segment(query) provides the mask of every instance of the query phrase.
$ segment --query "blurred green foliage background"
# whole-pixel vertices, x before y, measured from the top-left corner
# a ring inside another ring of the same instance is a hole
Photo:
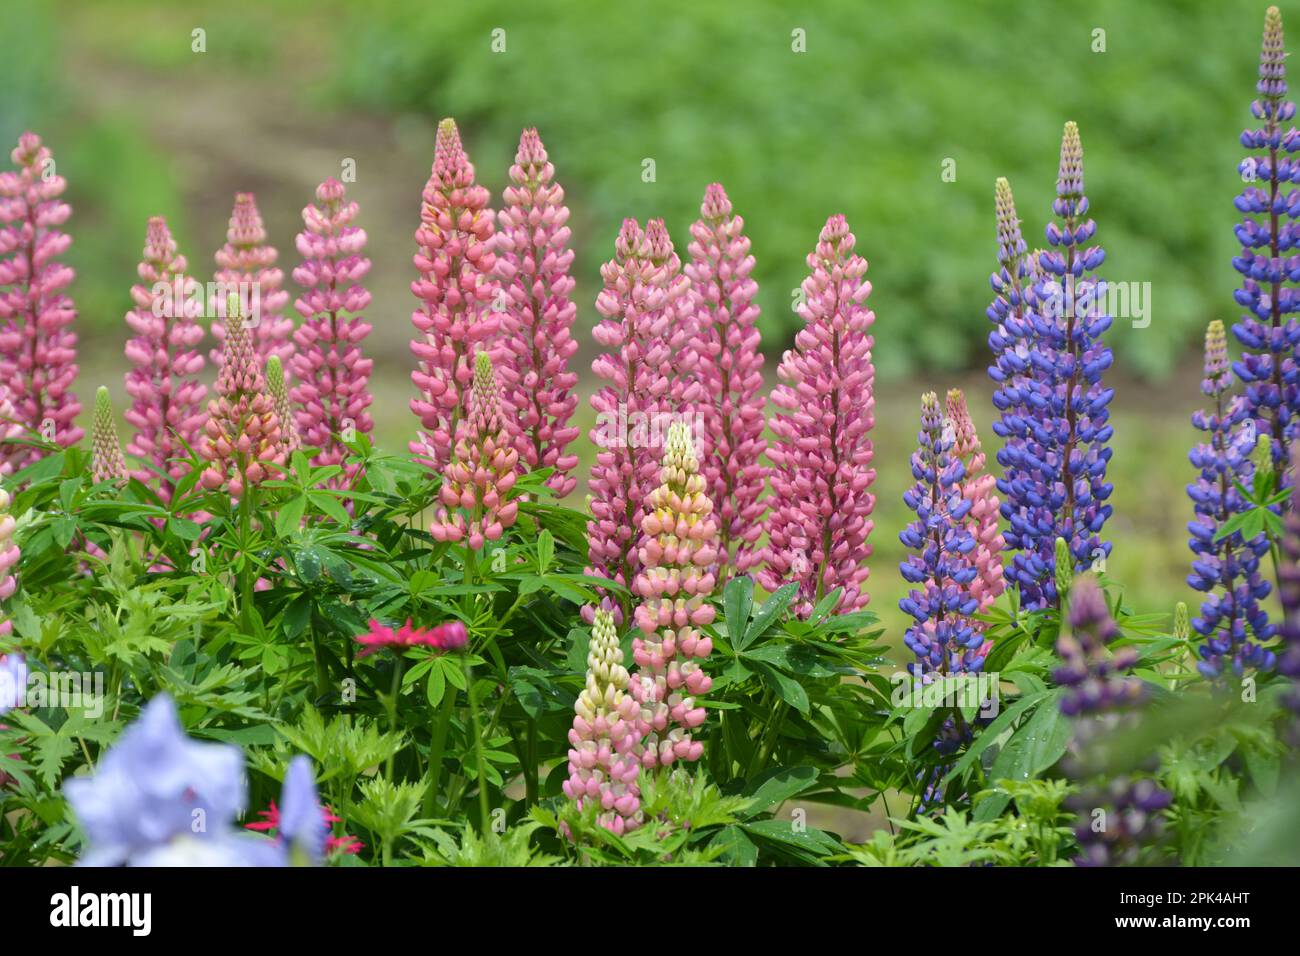
[[[1112,572],[1147,611],[1166,610],[1185,597],[1186,448],[1195,438],[1186,418],[1198,402],[1198,340],[1210,318],[1232,319],[1237,136],[1249,117],[1265,3],[950,0],[901,4],[855,0],[617,3],[576,0],[519,4],[320,0],[205,0],[179,5],[148,0],[10,0],[0,42],[0,141],[11,144],[24,127],[41,132],[68,181],[85,399],[103,381],[122,405],[124,314],[148,215],[165,214],[198,275],[211,270],[235,190],[254,190],[288,276],[302,208],[318,182],[352,159],[371,258],[379,440],[395,451],[409,438],[410,253],[438,118],[456,116],[481,180],[499,197],[521,127],[539,126],[573,210],[582,370],[589,364],[598,274],[623,216],[665,216],[682,253],[706,183],[722,181],[747,223],[758,265],[768,380],[797,323],[790,296],[806,273],[805,258],[828,214],[844,212],[870,265],[879,378],[873,607],[897,624],[900,505],[921,391],[964,384],[990,452],[985,311],[994,256],[993,180],[1011,179],[1029,242],[1040,242],[1054,190],[1060,132],[1067,118],[1081,124],[1088,190],[1110,281],[1151,283],[1150,327],[1115,326],[1117,422]],[[655,181],[642,181],[645,159],[655,160]]]

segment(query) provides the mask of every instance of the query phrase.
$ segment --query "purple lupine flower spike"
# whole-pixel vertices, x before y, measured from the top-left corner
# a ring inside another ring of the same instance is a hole
[[[999,386],[994,403],[1003,413],[994,430],[1007,440],[998,456],[1005,473],[997,488],[1006,496],[1002,514],[1008,520],[1007,546],[1017,550],[1007,575],[1020,589],[1022,607],[1032,609],[1056,604],[1055,539],[1064,537],[1076,568],[1087,568],[1110,553],[1111,545],[1098,536],[1113,509],[1107,502],[1113,487],[1104,480],[1111,450],[1107,445],[1113,431],[1107,410],[1114,392],[1102,384],[1102,375],[1113,359],[1101,337],[1112,322],[1102,307],[1106,285],[1093,274],[1105,258],[1100,246],[1087,246],[1096,230],[1083,189],[1082,151],[1076,124],[1069,122],[1064,130],[1054,212],[1060,221],[1046,227],[1049,251],[1041,253],[1031,289],[1019,285],[1024,275],[1019,261],[1005,259],[993,285],[1000,296],[989,313],[999,327],[989,339],[999,357],[990,373]],[[1006,226],[1014,219],[1009,190],[999,189],[999,245],[1003,255],[1020,244]]]
[[[449,118],[439,122],[432,173],[424,189],[414,262],[421,276],[410,287],[422,303],[411,316],[417,332],[410,349],[419,363],[411,378],[420,395],[409,404],[424,429],[410,447],[417,460],[439,475],[451,461],[459,422],[468,412],[468,401],[474,375],[474,350],[490,341],[499,327],[499,314],[492,308],[496,294],[494,240],[494,214],[489,207],[489,192],[475,181],[475,170],[463,148],[455,122]]]
[[[760,500],[765,487],[768,469],[763,463],[766,396],[762,392],[760,337],[758,327],[757,285],[751,277],[754,261],[742,218],[734,213],[722,184],[708,185],[701,208],[701,218],[691,226],[690,263],[684,269],[695,291],[699,314],[697,353],[699,379],[704,386],[701,401],[701,465],[720,530],[718,566],[714,570],[720,587],[731,573],[746,573],[759,563],[762,556],[759,540],[765,506]]]
[[[273,354],[286,363],[293,353],[293,320],[283,314],[288,301],[288,292],[282,289],[283,273],[276,265],[279,251],[267,241],[267,234],[253,193],[237,193],[229,222],[226,243],[214,254],[218,268],[214,277],[218,286],[212,308],[220,316],[232,293],[239,298],[242,321],[247,329],[260,366]],[[227,326],[222,322],[214,322],[212,331],[220,346],[210,352],[213,363],[219,367],[224,359],[223,341]]]
[[[71,390],[77,374],[75,334],[69,330],[76,317],[74,302],[65,291],[75,275],[72,269],[58,259],[71,245],[71,238],[60,229],[72,211],[60,198],[67,185],[63,177],[55,174],[53,157],[35,133],[25,132],[10,157],[19,170],[0,173],[0,283],[0,299],[0,379],[23,427],[65,448],[78,443],[85,434],[74,422],[82,407]],[[42,449],[31,445],[13,444],[0,446],[7,474],[44,456]]]
[[[870,598],[865,589],[875,497],[869,492],[875,477],[870,431],[874,424],[874,372],[870,328],[876,316],[865,304],[872,286],[865,276],[867,261],[854,253],[855,238],[842,214],[829,218],[808,261],[812,273],[801,285],[805,299],[798,311],[806,323],[778,368],[779,383],[771,398],[778,410],[771,425],[775,440],[768,447],[768,457],[773,462],[771,508],[767,524],[769,539],[759,580],[770,591],[789,581],[800,585],[792,606],[805,618],[821,598],[838,588],[844,588],[836,612],[847,613],[864,607]]]
[[[918,450],[911,455],[911,470],[915,483],[903,496],[905,503],[917,516],[900,534],[900,541],[913,553],[899,566],[903,578],[914,586],[898,604],[914,621],[904,635],[904,643],[918,658],[909,668],[914,674],[976,672],[984,666],[983,635],[973,627],[970,618],[980,607],[971,587],[978,577],[977,542],[966,521],[973,505],[961,494],[966,472],[961,459],[953,455],[954,438],[946,423],[935,393],[923,395]]]
[[[1300,148],[1300,137],[1290,124],[1295,114],[1295,104],[1287,99],[1282,23],[1278,7],[1267,8],[1256,98],[1250,109],[1262,126],[1241,132],[1240,142],[1251,153],[1238,166],[1247,185],[1234,204],[1244,217],[1234,230],[1242,249],[1232,264],[1243,278],[1234,300],[1246,310],[1232,331],[1245,350],[1233,368],[1246,387],[1244,396],[1249,416],[1255,421],[1258,433],[1271,439],[1275,470],[1284,471],[1300,413],[1300,384],[1294,350],[1300,345],[1300,325],[1294,317],[1300,306],[1294,283],[1300,280],[1295,260],[1289,253],[1300,239],[1300,191],[1283,189],[1287,184],[1300,182],[1300,165],[1288,156]]]
[[[288,398],[298,406],[294,420],[301,443],[318,451],[312,461],[318,466],[341,465],[343,472],[328,482],[331,487],[342,489],[353,486],[361,465],[351,460],[345,442],[374,430],[369,410],[373,400],[368,385],[374,362],[363,354],[362,345],[372,328],[361,316],[372,300],[362,282],[370,270],[370,260],[362,255],[367,239],[365,231],[353,224],[358,212],[357,203],[346,200],[344,185],[331,177],[316,187],[315,204],[303,208],[304,230],[297,235],[296,247],[303,260],[292,275],[304,291],[294,306],[305,322],[293,333],[296,349],[290,364],[295,381]]]
[[[567,496],[578,483],[572,472],[579,458],[568,449],[581,430],[569,423],[577,404],[577,373],[568,367],[579,346],[570,333],[577,311],[571,297],[575,282],[570,273],[574,256],[570,247],[569,210],[564,201],[564,189],[553,180],[554,168],[535,129],[524,129],[504,196],[505,207],[497,215],[497,276],[509,300],[500,318],[510,361],[501,365],[504,399],[519,422],[519,449],[522,467],[555,469],[546,482],[558,499]]]
[[[1244,402],[1229,395],[1232,383],[1224,326],[1217,320],[1210,323],[1205,340],[1205,376],[1201,388],[1213,405],[1192,415],[1192,424],[1208,438],[1191,450],[1189,458],[1200,474],[1186,489],[1194,505],[1195,517],[1188,526],[1194,560],[1188,582],[1194,589],[1207,593],[1199,614],[1190,625],[1201,636],[1199,671],[1209,678],[1221,677],[1226,662],[1239,677],[1247,666],[1270,670],[1275,665],[1275,654],[1261,646],[1276,632],[1261,602],[1270,594],[1270,583],[1260,574],[1260,562],[1269,552],[1269,539],[1263,532],[1246,541],[1238,531],[1220,539],[1218,533],[1231,518],[1249,506],[1235,485],[1252,486],[1255,425]]]
[[[202,293],[197,281],[185,275],[187,264],[162,217],[151,218],[148,223],[143,258],[137,270],[141,281],[130,288],[133,305],[125,320],[135,335],[126,343],[125,352],[133,367],[125,375],[125,389],[132,402],[124,417],[135,429],[126,451],[147,463],[131,475],[146,484],[158,480],[158,492],[164,501],[169,501],[176,484],[187,472],[188,448],[196,450],[206,417],[204,401],[208,389],[197,379],[206,363],[197,348],[203,337],[203,329],[195,319],[203,312]]]
[[[1278,569],[1278,595],[1282,610],[1282,618],[1278,630],[1283,640],[1279,653],[1278,671],[1293,681],[1292,691],[1286,696],[1286,703],[1295,714],[1300,715],[1300,443],[1292,445],[1290,471],[1291,487],[1290,506],[1283,515],[1284,530],[1279,541],[1280,559]],[[1295,730],[1300,737],[1300,724]]]

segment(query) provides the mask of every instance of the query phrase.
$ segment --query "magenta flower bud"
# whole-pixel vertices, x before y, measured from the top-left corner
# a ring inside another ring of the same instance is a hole
[[[504,425],[498,388],[491,358],[487,352],[476,353],[476,369],[471,391],[468,416],[458,423],[458,437],[453,462],[447,467],[440,493],[441,504],[430,523],[429,532],[437,541],[466,542],[471,549],[481,550],[487,541],[499,540],[505,529],[514,525],[518,515],[518,501],[508,499],[517,477],[518,454],[511,435]]]
[[[703,722],[706,711],[696,706],[694,697],[708,692],[713,683],[700,664],[711,648],[695,628],[713,623],[714,607],[707,602],[716,581],[711,566],[716,558],[717,527],[705,477],[700,473],[689,426],[679,421],[670,426],[660,476],[662,483],[647,496],[638,558],[642,567],[632,590],[643,598],[634,615],[639,632],[633,639],[633,656],[639,666],[630,690],[640,706],[638,725],[645,742],[640,754],[643,767],[654,768],[677,759],[697,760],[702,749],[689,733]]]
[[[305,321],[294,333],[296,349],[290,364],[296,382],[288,396],[298,407],[294,416],[299,443],[318,451],[312,461],[317,466],[340,465],[345,470],[328,484],[340,490],[354,485],[360,466],[348,460],[346,442],[373,431],[373,421],[368,409],[374,400],[367,386],[374,363],[363,355],[361,344],[372,328],[359,314],[369,307],[371,296],[361,283],[370,269],[370,260],[362,255],[367,239],[365,231],[353,224],[359,206],[346,200],[344,186],[332,177],[316,187],[316,204],[303,208],[304,231],[298,233],[296,247],[304,262],[292,272],[295,280],[305,290],[294,306]]]
[[[273,354],[286,364],[294,352],[292,342],[293,320],[283,314],[289,297],[283,288],[283,271],[276,267],[279,252],[267,242],[267,235],[253,193],[240,193],[236,195],[227,233],[227,243],[214,254],[218,268],[214,277],[218,287],[213,305],[219,316],[232,294],[238,296],[243,324],[248,331],[260,366]],[[225,324],[213,323],[212,332],[219,343],[224,341]],[[219,347],[210,353],[214,364],[220,366],[224,353]]]
[[[204,331],[195,319],[203,313],[202,290],[198,282],[185,274],[187,264],[162,217],[153,217],[148,222],[143,258],[137,270],[141,281],[130,288],[133,307],[126,315],[126,323],[135,334],[126,344],[125,353],[133,367],[125,374],[125,389],[132,402],[124,417],[135,429],[126,451],[147,463],[131,473],[144,484],[158,479],[158,492],[164,501],[169,501],[176,483],[188,472],[186,446],[196,449],[206,418],[204,403],[207,390],[198,377],[206,363],[197,348]]]
[[[127,471],[119,439],[108,389],[102,386],[96,391],[92,432],[92,475],[95,483],[108,482],[126,483]]]
[[[760,335],[755,323],[760,312],[755,300],[758,286],[750,276],[754,263],[742,218],[736,215],[721,184],[708,186],[701,208],[701,218],[691,227],[690,262],[684,269],[694,289],[698,311],[697,360],[703,391],[698,408],[703,418],[701,464],[719,526],[718,561],[714,569],[720,587],[731,572],[744,573],[759,564],[764,505],[760,502],[769,470],[763,463],[766,396],[762,390]]]
[[[828,219],[815,250],[807,258],[812,273],[802,284],[804,299],[798,310],[805,323],[778,368],[779,383],[771,396],[777,411],[771,426],[775,439],[767,451],[773,466],[765,568],[758,575],[763,586],[771,591],[790,581],[800,585],[792,607],[805,618],[821,598],[837,588],[844,589],[836,611],[844,614],[864,607],[870,598],[865,589],[875,497],[869,490],[875,478],[870,431],[874,424],[874,369],[871,356],[873,312],[864,305],[872,286],[865,276],[867,261],[854,253],[855,239],[842,214]]]
[[[463,149],[455,122],[446,118],[439,124],[432,173],[424,190],[420,226],[415,236],[419,249],[413,259],[420,276],[410,287],[422,304],[411,316],[417,333],[410,346],[419,366],[411,377],[420,395],[409,404],[425,430],[409,445],[413,454],[432,471],[442,473],[451,461],[459,422],[468,412],[468,396],[474,376],[473,351],[490,340],[500,326],[499,313],[492,308],[497,294],[495,281],[494,220],[487,190],[476,183],[474,169]]]
[[[578,482],[571,473],[579,458],[567,450],[580,431],[569,423],[577,404],[577,374],[568,366],[579,345],[570,333],[577,312],[571,297],[575,282],[570,274],[574,253],[570,247],[569,210],[564,203],[564,189],[553,181],[554,168],[535,129],[524,129],[504,196],[505,207],[497,214],[496,271],[503,297],[500,315],[504,352],[510,360],[500,364],[504,401],[518,425],[517,445],[522,463],[529,469],[548,467],[556,469],[546,483],[560,499],[569,494]]]
[[[227,487],[232,498],[241,498],[246,485],[254,485],[283,472],[284,456],[277,413],[251,339],[250,330],[244,326],[237,296],[225,306],[224,353],[215,388],[218,397],[210,401],[200,452],[210,462],[199,480],[207,490]]]
[[[639,744],[636,701],[628,694],[629,680],[612,615],[603,608],[595,613],[587,660],[586,683],[574,706],[575,716],[568,738],[570,744],[568,768],[569,776],[562,784],[563,792],[582,810],[589,801],[595,801],[602,811],[597,818],[600,825],[617,834],[636,829],[643,822],[638,781],[639,766],[635,752]]]
[[[76,363],[76,335],[69,329],[76,317],[75,305],[65,290],[74,278],[74,271],[59,260],[71,244],[71,238],[60,229],[70,215],[70,207],[60,199],[67,182],[55,173],[53,157],[35,133],[25,132],[10,157],[19,170],[0,173],[0,313],[0,384],[4,384],[18,421],[26,431],[36,433],[66,448],[79,442],[85,434],[74,422],[82,407],[71,390],[78,371]],[[42,449],[28,445],[13,444],[0,446],[6,475],[44,456]]]
[[[702,390],[694,379],[695,298],[661,220],[652,221],[643,232],[636,220],[626,219],[615,242],[615,258],[602,266],[603,288],[595,304],[603,318],[593,330],[593,339],[608,350],[593,362],[592,370],[607,383],[591,397],[597,423],[589,435],[598,448],[590,479],[589,575],[631,585],[640,569],[640,557],[634,545],[642,526],[647,496],[657,483],[665,433],[673,423],[688,420]],[[605,597],[603,604],[612,610],[616,623],[622,623],[631,609],[624,602]],[[592,608],[585,608],[584,618],[590,618]]]
[[[961,495],[971,506],[963,524],[976,542],[974,561],[978,574],[970,586],[970,593],[979,602],[978,613],[987,613],[1006,588],[1001,554],[1005,545],[999,529],[1000,500],[996,492],[996,478],[986,471],[986,459],[963,393],[953,388],[947,395],[946,409],[954,440],[952,455],[963,463],[965,475],[960,484]],[[984,622],[971,619],[970,624],[976,633],[983,633]]]

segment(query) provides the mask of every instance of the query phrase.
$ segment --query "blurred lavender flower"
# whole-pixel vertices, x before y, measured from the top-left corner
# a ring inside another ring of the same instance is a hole
[[[1142,699],[1141,680],[1122,674],[1134,665],[1137,656],[1135,648],[1125,647],[1112,655],[1106,647],[1120,632],[1107,606],[1105,594],[1091,575],[1084,575],[1074,581],[1071,588],[1068,619],[1070,629],[1057,640],[1056,649],[1064,664],[1052,673],[1057,683],[1068,689],[1060,701],[1061,712],[1071,716],[1120,709]]]
[[[155,697],[100,760],[93,776],[68,780],[63,790],[86,834],[89,847],[80,861],[82,865],[137,865],[273,866],[285,864],[284,852],[273,843],[236,832],[231,825],[244,808],[243,755],[237,746],[190,741],[181,727],[174,703],[167,695]]]

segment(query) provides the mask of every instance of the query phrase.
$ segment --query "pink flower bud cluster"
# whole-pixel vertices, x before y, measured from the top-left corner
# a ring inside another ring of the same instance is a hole
[[[723,187],[716,183],[707,187],[701,209],[701,219],[691,226],[690,262],[685,269],[695,292],[698,309],[698,376],[703,386],[699,409],[703,418],[701,467],[719,526],[718,563],[715,568],[720,585],[731,572],[744,573],[761,562],[761,549],[757,547],[765,505],[760,502],[769,469],[760,461],[766,446],[764,437],[766,396],[762,392],[760,334],[755,324],[760,310],[755,303],[758,287],[750,275],[754,265],[742,218],[735,214]]]
[[[126,323],[136,335],[127,342],[125,352],[133,367],[125,375],[125,389],[132,402],[124,417],[136,430],[126,450],[149,464],[135,471],[133,476],[146,483],[159,476],[159,495],[169,501],[175,484],[186,474],[187,445],[196,448],[206,417],[204,405],[207,389],[197,378],[206,363],[196,347],[203,338],[203,329],[196,321],[203,308],[196,281],[184,275],[187,266],[162,216],[148,221],[143,259],[137,270],[141,281],[130,288],[134,306],[126,315]]]
[[[978,613],[986,613],[1006,588],[1001,554],[1005,546],[999,527],[999,512],[1000,500],[996,493],[996,478],[985,470],[986,460],[963,393],[956,388],[948,392],[946,404],[947,419],[954,434],[953,456],[961,460],[965,468],[965,476],[961,482],[961,495],[972,505],[963,523],[976,541],[974,560],[978,577],[970,584],[970,594],[979,602]],[[983,631],[984,623],[973,619],[969,622],[976,632]]]
[[[781,361],[772,400],[778,411],[771,425],[775,438],[767,453],[774,465],[765,567],[758,579],[770,591],[789,581],[800,584],[793,606],[805,618],[820,598],[838,588],[844,588],[836,612],[847,613],[864,607],[870,598],[865,589],[875,496],[869,490],[875,478],[870,430],[874,424],[874,375],[870,329],[875,315],[865,304],[872,285],[864,278],[868,263],[854,252],[855,239],[843,215],[828,218],[815,251],[807,257],[812,274],[802,284],[804,300],[798,311],[806,323]]]
[[[127,468],[122,452],[108,389],[102,386],[96,392],[92,429],[92,476],[96,483],[111,481],[125,483],[127,476]]]
[[[271,396],[275,412],[280,425],[280,446],[287,463],[293,453],[302,446],[294,423],[290,400],[286,385],[283,366],[278,356],[273,355],[267,360],[265,372],[268,392]]]
[[[11,499],[6,491],[0,488],[0,600],[6,600],[14,594],[17,586],[16,579],[12,571],[21,557],[20,550],[13,540],[17,522],[10,513]],[[12,632],[12,622],[6,618],[0,621],[0,636],[9,636]]]
[[[434,472],[442,473],[451,460],[458,422],[467,412],[468,395],[474,375],[472,360],[476,346],[488,343],[499,329],[499,313],[491,308],[495,295],[494,213],[488,208],[489,192],[475,181],[475,170],[464,151],[455,122],[446,118],[439,124],[432,172],[423,192],[421,224],[415,236],[419,249],[413,259],[421,277],[411,284],[412,291],[422,302],[411,318],[418,333],[411,343],[411,351],[419,363],[411,378],[420,395],[409,404],[425,429],[410,446],[412,453]]]
[[[347,460],[349,452],[342,440],[373,431],[373,421],[368,410],[373,401],[368,385],[374,361],[363,356],[361,345],[372,328],[360,315],[370,305],[371,295],[361,284],[372,263],[362,255],[367,239],[365,231],[352,224],[358,212],[357,203],[346,201],[344,186],[332,177],[316,187],[316,204],[303,208],[304,231],[297,235],[297,248],[304,261],[293,273],[294,280],[306,290],[294,305],[305,321],[293,334],[297,348],[290,365],[297,382],[289,396],[299,407],[296,413],[297,431],[303,444],[319,450],[313,461],[318,465],[342,465],[344,472],[329,483],[336,488],[351,488],[360,466]]]
[[[661,219],[650,222],[644,232],[634,219],[626,219],[615,242],[615,257],[601,267],[604,286],[595,303],[602,319],[592,332],[597,344],[610,350],[593,360],[592,371],[607,383],[590,399],[598,419],[589,436],[598,448],[590,480],[592,518],[588,523],[590,575],[630,585],[640,568],[634,541],[643,517],[647,496],[657,483],[664,434],[673,422],[685,418],[701,391],[694,379],[694,296]],[[613,611],[616,623],[622,623],[629,608],[611,598],[603,600]],[[589,620],[591,607],[583,613]]]
[[[530,469],[549,467],[556,469],[546,483],[561,499],[574,489],[577,479],[571,474],[579,458],[566,450],[580,431],[569,423],[577,404],[577,374],[568,367],[579,345],[570,332],[577,312],[571,297],[575,282],[570,274],[574,254],[569,245],[568,211],[562,187],[553,181],[554,168],[535,129],[524,129],[503,197],[506,206],[497,214],[496,273],[507,299],[501,318],[505,349],[511,360],[501,366],[505,401],[519,425],[518,446],[522,462]]]
[[[200,478],[204,488],[216,489],[226,485],[233,499],[242,497],[246,483],[253,486],[281,472],[284,462],[279,420],[251,339],[250,330],[244,326],[237,302],[233,298],[226,308],[223,360],[215,386],[218,397],[208,403],[209,415],[199,451],[210,462]]]
[[[704,745],[691,736],[707,716],[695,698],[709,691],[713,683],[700,664],[712,651],[712,641],[697,629],[713,622],[715,611],[707,599],[714,589],[718,531],[704,476],[700,474],[690,429],[683,423],[674,423],[669,430],[659,485],[647,497],[638,556],[642,568],[632,590],[642,599],[635,612],[635,623],[640,632],[633,640],[633,654],[638,667],[630,689],[642,709],[638,721],[643,740],[637,750],[645,768],[667,766],[678,760],[698,761]]]
[[[242,316],[261,366],[273,354],[286,363],[293,353],[293,320],[282,313],[289,300],[288,292],[282,289],[283,271],[276,266],[278,251],[267,242],[267,233],[252,193],[240,193],[236,195],[227,233],[227,243],[214,254],[218,268],[214,277],[221,286],[215,306],[219,309],[231,292],[241,296]],[[214,323],[212,331],[219,343],[224,341],[226,325]],[[212,351],[213,362],[219,366],[225,353],[219,348]]]
[[[57,258],[68,250],[72,239],[60,229],[70,215],[70,207],[59,199],[67,184],[56,172],[53,157],[35,133],[25,132],[10,157],[19,170],[0,172],[0,382],[6,387],[20,424],[65,448],[78,443],[85,434],[74,422],[82,407],[71,389],[78,371],[76,360],[76,336],[69,328],[77,316],[73,302],[65,290],[75,276],[73,270]],[[28,445],[0,446],[8,470],[19,469],[43,456],[41,449]]]
[[[508,499],[517,477],[518,454],[509,431],[504,427],[499,393],[491,358],[487,352],[476,353],[475,375],[471,389],[468,416],[460,421],[454,460],[447,468],[440,491],[441,505],[430,523],[429,532],[437,541],[466,542],[471,549],[481,550],[486,541],[496,541],[517,519],[518,501]]]
[[[640,826],[642,819],[638,778],[640,767],[635,753],[640,737],[637,727],[639,710],[636,700],[628,693],[629,675],[624,665],[615,624],[609,610],[596,610],[589,647],[586,683],[574,706],[575,716],[569,733],[568,778],[562,784],[563,792],[582,809],[591,801],[598,805],[598,823],[613,833],[621,835]]]

